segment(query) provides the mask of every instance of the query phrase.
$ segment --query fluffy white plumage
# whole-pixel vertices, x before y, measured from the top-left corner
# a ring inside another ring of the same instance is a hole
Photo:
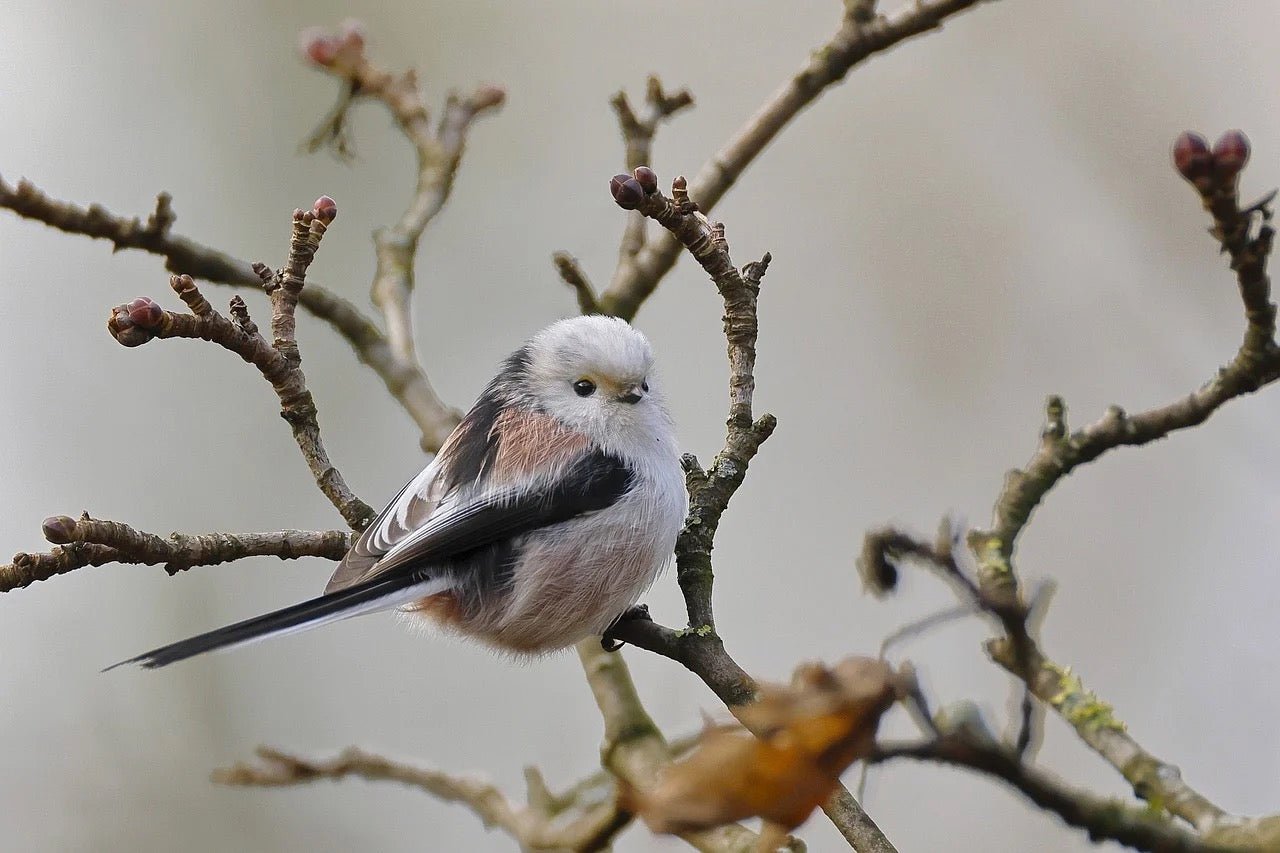
[[[552,651],[602,631],[640,598],[670,558],[685,511],[685,493],[672,422],[666,411],[647,339],[623,321],[599,315],[562,320],[543,330],[511,355],[434,459],[384,509],[343,559],[322,597],[149,652],[129,661],[157,667],[198,654],[304,629],[354,615],[398,606],[503,650],[525,654]]]

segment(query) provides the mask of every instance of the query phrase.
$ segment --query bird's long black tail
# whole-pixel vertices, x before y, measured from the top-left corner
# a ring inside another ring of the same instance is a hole
[[[448,582],[428,578],[416,573],[404,573],[380,578],[257,617],[240,622],[161,647],[107,667],[104,671],[128,664],[138,664],[147,668],[162,667],[206,652],[234,647],[270,637],[297,632],[357,615],[389,609],[447,589]]]

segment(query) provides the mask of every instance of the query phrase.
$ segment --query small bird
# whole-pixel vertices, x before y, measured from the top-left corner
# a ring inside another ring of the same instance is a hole
[[[144,653],[114,666],[135,663],[150,668],[371,612],[398,608],[507,652],[527,656],[562,649],[588,636],[599,635],[634,605],[669,560],[685,514],[686,496],[673,427],[656,381],[649,341],[624,321],[604,316],[579,316],[549,326],[511,354],[431,462],[384,508],[343,558],[320,597]]]

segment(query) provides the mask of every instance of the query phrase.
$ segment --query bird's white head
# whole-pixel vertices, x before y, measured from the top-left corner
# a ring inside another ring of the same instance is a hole
[[[652,350],[646,337],[621,319],[596,315],[564,319],[539,332],[526,346],[525,392],[535,405],[588,436],[597,446],[629,455],[651,448],[655,441],[673,444],[672,426],[654,371]]]

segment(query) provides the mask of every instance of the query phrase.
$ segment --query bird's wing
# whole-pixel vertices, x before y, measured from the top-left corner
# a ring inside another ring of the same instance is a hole
[[[445,494],[439,456],[416,477],[404,486],[396,496],[369,525],[341,561],[325,588],[326,595],[349,588],[371,578],[374,567],[383,556],[415,530],[425,525]]]
[[[621,458],[598,450],[583,452],[556,478],[488,491],[469,500],[443,502],[427,523],[389,550],[376,565],[374,577],[393,572],[423,568],[464,555],[541,527],[566,521],[583,514],[604,509],[616,502],[632,485],[633,471]]]
[[[630,487],[632,475],[624,460],[591,447],[583,435],[569,429],[550,416],[531,411],[495,408],[485,412],[483,396],[433,461],[384,509],[343,559],[326,588],[326,593],[337,592],[399,570],[437,565],[536,528],[610,506]]]

